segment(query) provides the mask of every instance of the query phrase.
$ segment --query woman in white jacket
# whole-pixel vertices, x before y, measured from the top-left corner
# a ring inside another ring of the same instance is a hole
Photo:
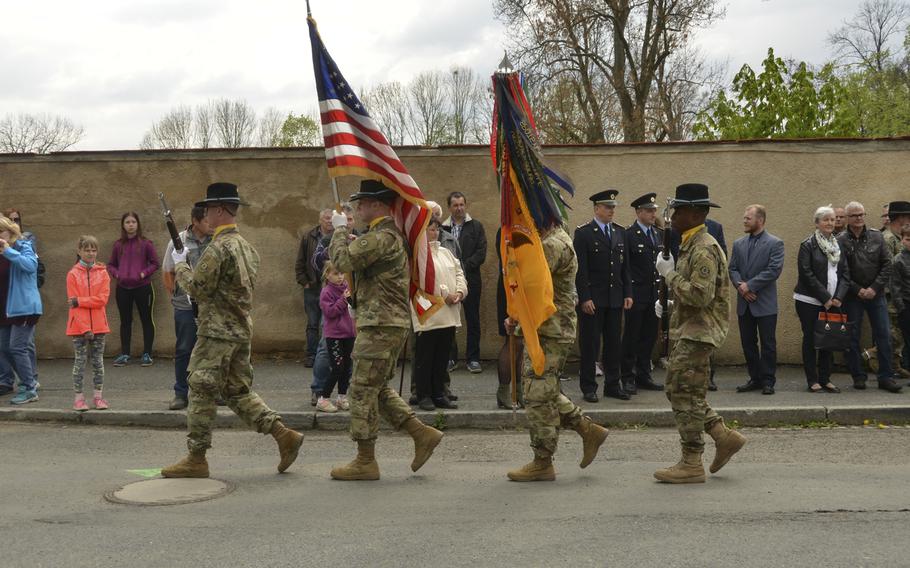
[[[456,328],[461,326],[459,305],[467,294],[467,285],[463,270],[459,261],[450,251],[440,245],[438,238],[440,230],[440,220],[433,218],[426,229],[426,235],[433,258],[436,282],[434,294],[445,299],[445,305],[429,317],[424,323],[420,323],[412,306],[412,321],[416,336],[413,379],[417,386],[418,405],[422,410],[431,411],[437,408],[454,409],[458,406],[445,396],[443,382],[446,375],[450,348],[454,338]]]

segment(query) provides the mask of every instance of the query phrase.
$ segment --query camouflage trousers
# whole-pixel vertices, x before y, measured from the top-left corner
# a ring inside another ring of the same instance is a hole
[[[704,432],[722,418],[707,404],[706,395],[710,370],[710,363],[715,347],[707,343],[683,339],[679,339],[673,347],[670,354],[665,384],[665,392],[671,404],[683,448],[697,452],[703,452],[704,444]]]
[[[551,457],[557,449],[559,428],[575,428],[581,422],[582,410],[560,391],[559,376],[573,343],[563,343],[547,337],[540,337],[540,342],[546,358],[546,362],[543,374],[539,376],[535,373],[526,348],[522,358],[522,388],[532,447],[536,457]]]
[[[369,327],[358,329],[352,354],[353,364],[351,384],[348,394],[350,406],[350,431],[353,441],[377,439],[380,415],[396,428],[400,428],[404,422],[415,415],[410,407],[389,384],[394,375],[398,359],[410,330],[406,328],[390,327]]]
[[[89,340],[84,336],[73,337],[74,353],[74,363],[72,373],[75,393],[83,393],[83,379],[86,365],[90,355],[93,372],[93,384],[95,390],[102,390],[104,377],[104,364],[103,360],[105,345],[105,334],[99,334]]]
[[[236,414],[251,428],[262,434],[269,433],[275,421],[281,417],[268,407],[252,389],[253,375],[250,359],[250,343],[226,341],[200,335],[195,343],[189,363],[189,406],[187,414],[188,437],[187,446],[191,452],[201,452],[211,447],[212,427],[217,414],[216,397],[220,395],[232,411]]]

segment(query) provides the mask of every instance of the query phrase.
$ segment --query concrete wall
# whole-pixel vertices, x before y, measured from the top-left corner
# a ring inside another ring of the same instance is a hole
[[[165,191],[180,223],[188,221],[190,206],[213,180],[228,180],[240,184],[243,197],[253,205],[240,215],[241,229],[262,255],[260,282],[256,293],[254,349],[259,352],[301,352],[306,334],[301,291],[295,281],[293,267],[300,235],[316,223],[318,210],[332,203],[322,149],[270,149],[226,151],[64,153],[47,156],[0,155],[0,207],[14,206],[22,211],[26,228],[38,234],[40,251],[49,273],[43,292],[46,314],[38,326],[39,356],[70,357],[71,345],[65,336],[65,272],[73,265],[77,236],[88,232],[102,240],[102,260],[119,234],[119,217],[129,209],[139,212],[145,232],[163,254],[167,238],[155,195]],[[548,148],[546,154],[575,180],[578,196],[572,201],[571,226],[589,221],[592,210],[586,196],[609,187],[621,190],[617,221],[628,225],[634,218],[629,202],[642,193],[656,190],[662,203],[678,183],[693,181],[708,183],[713,199],[724,207],[711,215],[724,224],[729,244],[741,234],[741,218],[745,205],[757,202],[768,206],[768,230],[786,240],[786,265],[779,284],[781,308],[778,331],[780,360],[799,363],[800,332],[790,297],[796,278],[795,260],[799,242],[813,230],[812,213],[818,205],[858,199],[866,204],[871,226],[878,226],[879,205],[890,200],[910,198],[906,187],[910,172],[910,139],[832,140],[777,142],[652,144]],[[402,148],[399,154],[428,197],[442,203],[451,190],[466,192],[470,214],[486,226],[491,248],[484,271],[486,287],[482,301],[484,358],[494,358],[500,346],[495,324],[495,254],[492,240],[498,223],[499,197],[488,151],[486,147],[457,147],[437,149]],[[173,353],[172,313],[160,280],[156,276],[156,353]],[[742,361],[735,318],[731,333],[719,356],[722,362]],[[107,311],[114,331],[108,341],[108,354],[119,351],[118,315],[112,299]],[[339,184],[343,196],[353,192],[358,181],[348,177]],[[133,353],[141,349],[139,322],[134,323]]]

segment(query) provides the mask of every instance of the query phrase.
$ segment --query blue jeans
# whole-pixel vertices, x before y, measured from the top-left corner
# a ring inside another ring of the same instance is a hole
[[[11,387],[13,387],[15,382],[15,376],[7,356],[2,352],[0,352],[0,385]]]
[[[175,396],[186,399],[188,398],[188,366],[191,354],[197,338],[197,327],[192,310],[178,310],[174,309],[174,316],[176,340],[174,361],[175,373],[175,379],[174,388]]]
[[[306,333],[307,341],[307,345],[306,350],[307,356],[314,357],[317,350],[317,345],[320,341],[322,324],[322,314],[319,302],[321,289],[306,288],[304,291],[304,306],[307,319]]]
[[[311,385],[312,393],[321,394],[323,389],[330,377],[331,373],[330,360],[325,338],[321,337],[319,340],[315,355],[313,369],[313,377]]]
[[[854,380],[865,380],[867,375],[862,366],[860,358],[860,339],[862,322],[864,311],[869,316],[874,343],[877,347],[877,354],[879,365],[878,380],[891,380],[893,376],[893,368],[890,335],[890,322],[884,295],[879,295],[871,300],[861,300],[857,298],[848,299],[844,305],[848,320],[853,323],[853,331],[851,349],[846,354],[847,366]]]
[[[7,325],[0,327],[0,352],[9,362],[13,370],[19,378],[20,387],[33,391],[36,387],[36,378],[35,371],[32,365],[32,357],[28,346],[34,337],[35,325]]]

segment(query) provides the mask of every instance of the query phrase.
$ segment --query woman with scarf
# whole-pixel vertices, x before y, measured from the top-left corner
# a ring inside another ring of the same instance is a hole
[[[798,279],[794,292],[795,308],[800,321],[803,334],[802,349],[803,363],[809,391],[815,393],[825,391],[838,394],[841,390],[830,381],[833,355],[831,351],[816,350],[814,342],[815,323],[821,311],[833,309],[839,310],[849,288],[849,272],[846,260],[833,233],[835,222],[835,213],[831,205],[817,208],[814,217],[816,229],[812,235],[801,243],[798,256]]]

